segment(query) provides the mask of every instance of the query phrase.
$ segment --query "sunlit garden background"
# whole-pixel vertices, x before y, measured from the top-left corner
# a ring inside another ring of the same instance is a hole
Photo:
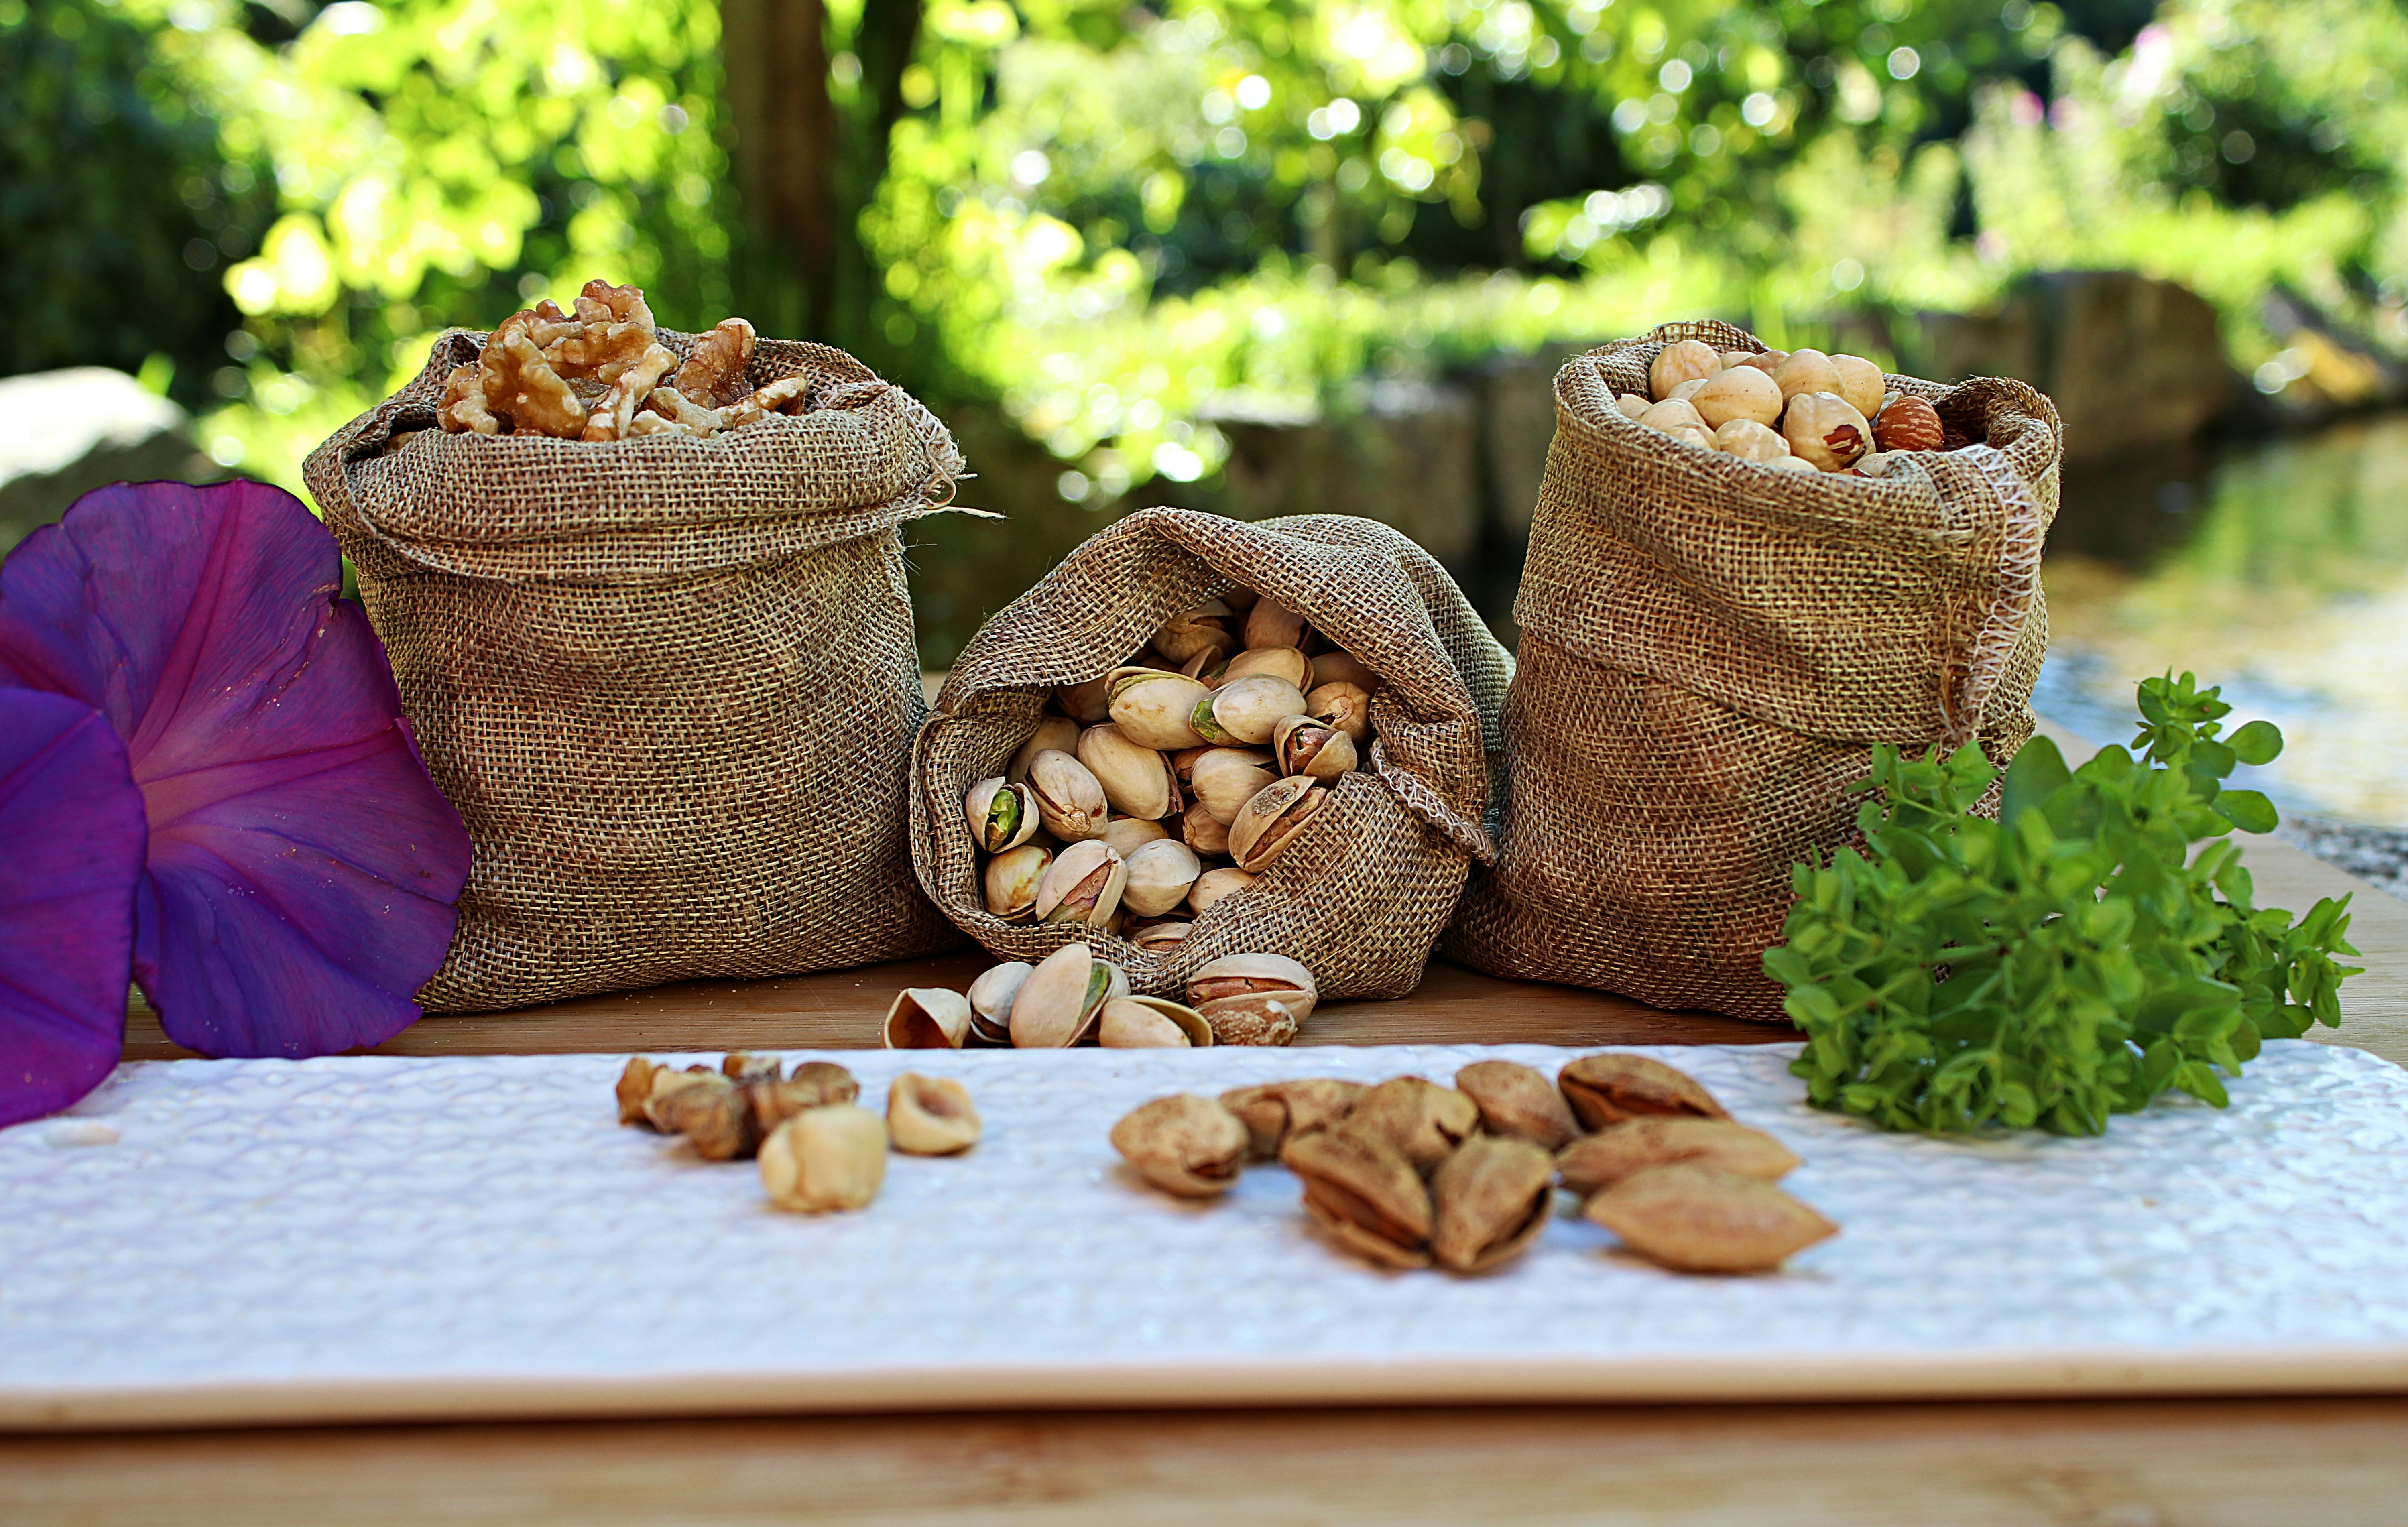
[[[2075,726],[2125,713],[2137,674],[2191,664],[2295,735],[2268,789],[2339,822],[2408,826],[2408,427],[2393,422],[2408,343],[2408,14],[2388,0],[2099,0],[2059,5],[1962,0],[1367,0],[1354,4],[924,0],[0,0],[0,277],[15,317],[5,372],[109,366],[179,407],[177,469],[298,483],[307,450],[421,367],[432,338],[604,276],[645,286],[665,324],[697,329],[728,313],[848,348],[939,408],[981,474],[961,495],[1010,520],[928,525],[914,552],[924,660],[940,667],[981,619],[1116,512],[1157,501],[1250,514],[1323,507],[1394,519],[1442,554],[1504,633],[1547,427],[1545,378],[1570,349],[1680,317],[1725,316],[1783,347],[1820,343],[1934,376],[2007,370],[2042,383],[2066,407],[2072,463],[2048,576],[2059,633],[2042,706]],[[0,478],[0,547],[52,507]],[[45,457],[24,480],[72,476]]]

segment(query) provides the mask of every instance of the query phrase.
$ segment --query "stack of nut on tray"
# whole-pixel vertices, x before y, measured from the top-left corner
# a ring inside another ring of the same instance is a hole
[[[1359,764],[1369,741],[1369,699],[1382,680],[1350,655],[1319,641],[1296,613],[1240,591],[1190,608],[1160,627],[1146,649],[1098,679],[1059,690],[1002,775],[978,781],[963,802],[975,845],[988,855],[982,877],[987,910],[1006,922],[1075,923],[1124,935],[1141,950],[1168,950],[1188,935],[1192,917],[1249,884],[1283,853],[1329,796],[1329,785]]]
[[[944,989],[905,989],[892,1002],[882,1031],[886,1049],[1067,1048],[1091,1043],[1109,1049],[1206,1048],[1216,1044],[1284,1045],[1319,1000],[1314,975],[1298,962],[1272,953],[1238,953],[1209,961],[1186,979],[1186,1002],[1133,993],[1126,971],[1079,942],[1065,945],[1038,963],[1005,962],[987,970],[962,993]]]

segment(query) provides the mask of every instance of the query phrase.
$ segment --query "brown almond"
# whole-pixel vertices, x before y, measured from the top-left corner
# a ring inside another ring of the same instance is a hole
[[[1437,1169],[1430,1183],[1435,1214],[1429,1249],[1439,1264],[1465,1274],[1485,1271],[1521,1253],[1543,1232],[1553,1206],[1553,1162],[1547,1151],[1525,1139],[1483,1135],[1469,1139]]]
[[[1357,1098],[1347,1119],[1347,1128],[1384,1140],[1425,1174],[1433,1170],[1479,1127],[1480,1111],[1469,1096],[1418,1077],[1407,1076],[1389,1079],[1369,1089]]]
[[[1251,1154],[1256,1159],[1275,1159],[1289,1135],[1329,1127],[1344,1118],[1366,1089],[1361,1083],[1338,1078],[1307,1077],[1282,1080],[1235,1089],[1222,1094],[1219,1101],[1241,1120],[1249,1131]]]
[[[1564,1187],[1585,1196],[1647,1168],[1688,1161],[1714,1166],[1757,1181],[1776,1181],[1799,1164],[1799,1159],[1772,1135],[1728,1120],[1680,1116],[1655,1116],[1631,1120],[1573,1141],[1555,1157]]]
[[[1558,1085],[1582,1125],[1593,1130],[1644,1115],[1680,1115],[1727,1120],[1728,1113],[1705,1088],[1678,1069],[1643,1056],[1604,1053],[1576,1059],[1559,1071]]]
[[[1528,1066],[1503,1061],[1482,1061],[1467,1066],[1455,1073],[1455,1087],[1473,1101],[1489,1134],[1525,1139],[1548,1151],[1557,1151],[1580,1135],[1580,1129],[1559,1090],[1543,1074]]]
[[[1808,1206],[1772,1185],[1697,1163],[1682,1163],[1641,1170],[1590,1198],[1584,1211],[1591,1220],[1618,1235],[1627,1249],[1673,1270],[1710,1273],[1746,1273],[1776,1270],[1788,1257],[1838,1233],[1838,1228]]]

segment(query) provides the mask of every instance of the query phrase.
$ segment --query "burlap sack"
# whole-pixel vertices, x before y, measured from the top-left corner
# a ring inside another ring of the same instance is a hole
[[[1436,560],[1394,529],[1367,520],[1314,515],[1249,523],[1195,512],[1154,507],[1122,518],[1078,548],[1040,582],[993,617],[962,652],[914,752],[911,849],[922,884],[944,913],[999,959],[1035,960],[1083,935],[1143,993],[1174,993],[1205,961],[1234,952],[1283,952],[1314,970],[1323,997],[1396,997],[1411,992],[1459,894],[1469,861],[1491,854],[1481,822],[1490,789],[1490,747],[1512,662]],[[963,800],[974,782],[1001,774],[1055,687],[1096,678],[1132,656],[1169,617],[1238,586],[1289,607],[1385,679],[1369,707],[1374,737],[1362,772],[1342,777],[1329,801],[1254,884],[1212,906],[1175,950],[1159,956],[1093,930],[1007,924],[986,912]]]
[[[431,426],[445,375],[477,354],[484,335],[451,334],[410,385],[324,443],[307,462],[308,483],[349,556],[432,776],[466,820],[476,851],[449,960],[419,997],[430,1012],[489,1009],[695,977],[759,977],[839,967],[922,952],[955,937],[917,892],[904,841],[910,742],[925,712],[896,525],[945,504],[963,464],[944,428],[919,404],[839,350],[765,339],[752,365],[753,383],[801,373],[820,379],[814,409],[706,439],[655,435],[608,444],[446,434]],[[662,332],[681,355],[693,336]]]
[[[1721,349],[1761,349],[1754,337],[1722,323],[1685,323],[1604,347],[1564,365],[1556,380],[1558,414],[1515,612],[1523,635],[1503,722],[1511,780],[1495,870],[1475,876],[1447,942],[1449,952],[1494,974],[1610,989],[1656,1004],[1780,1021],[1778,989],[1758,969],[1786,914],[1791,863],[1828,853],[1849,835],[1872,743],[1953,748],[1972,737],[2003,761],[2032,733],[2029,695],[2047,643],[2039,557],[2057,503],[2060,421],[2047,398],[2021,382],[1984,378],[1950,387],[1893,376],[1889,387],[1929,399],[1964,449],[1907,457],[1885,478],[1776,474],[1740,460],[1684,450],[1621,416],[1616,393],[1647,393],[1647,368],[1665,344],[1695,336]]]

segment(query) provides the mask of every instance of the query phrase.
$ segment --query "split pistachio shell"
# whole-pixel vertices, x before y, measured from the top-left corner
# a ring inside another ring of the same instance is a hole
[[[1433,1225],[1432,1205],[1420,1173],[1391,1144],[1354,1130],[1350,1122],[1289,1137],[1279,1158],[1303,1184],[1303,1203],[1309,1216],[1343,1249],[1382,1264],[1403,1270],[1428,1266],[1426,1247]]]
[[[1211,742],[1257,747],[1268,742],[1279,719],[1307,710],[1304,693],[1286,678],[1258,676],[1227,680],[1198,706],[1191,720],[1197,731]]]
[[[1035,835],[1040,825],[1034,797],[1028,785],[1010,783],[1000,776],[976,783],[966,796],[965,812],[975,842],[982,851],[998,852],[1023,844]]]
[[[1380,687],[1380,678],[1351,654],[1341,651],[1331,651],[1316,655],[1313,660],[1315,688],[1337,682],[1350,683],[1369,692]]]
[[[961,1048],[968,1032],[972,1016],[969,1001],[961,993],[942,989],[903,989],[892,1002],[882,1028],[884,1047],[891,1049]]]
[[[1070,1048],[1087,1036],[1094,1027],[1102,1006],[1111,993],[1114,966],[1096,959],[1090,947],[1082,942],[1065,945],[1038,964],[1025,979],[1013,1001],[1009,1020],[1010,1040],[1017,1049]]]
[[[1068,716],[1083,726],[1096,724],[1109,718],[1108,678],[1097,678],[1060,689],[1056,692],[1056,702]]]
[[[1818,392],[1792,397],[1783,419],[1783,434],[1793,453],[1824,471],[1842,471],[1852,465],[1872,448],[1871,428],[1861,413],[1833,392]]]
[[[1425,1173],[1432,1170],[1477,1130],[1481,1117],[1478,1107],[1467,1094],[1417,1077],[1397,1077],[1368,1089],[1357,1100],[1348,1118],[1348,1128],[1383,1138]]]
[[[1215,598],[1173,618],[1157,630],[1152,645],[1174,664],[1184,664],[1205,650],[1226,652],[1237,648],[1228,605]]]
[[[1228,851],[1228,826],[1212,814],[1211,809],[1200,800],[1188,807],[1182,820],[1182,836],[1186,845],[1198,855],[1226,855]]]
[[[1837,393],[1869,419],[1880,408],[1885,394],[1885,378],[1880,367],[1865,358],[1848,354],[1834,354],[1828,358],[1838,379]]]
[[[1197,969],[1187,979],[1184,990],[1188,1002],[1200,1006],[1209,1001],[1232,995],[1267,992],[1289,1000],[1297,1009],[1298,1019],[1310,1013],[1317,994],[1317,982],[1309,968],[1288,956],[1264,952],[1243,952],[1217,957]]]
[[[1126,863],[1104,842],[1091,839],[1068,845],[1055,859],[1038,892],[1034,910],[1039,923],[1076,922],[1099,927],[1107,923],[1118,907],[1127,881]]]
[[[758,1162],[762,1182],[772,1203],[781,1208],[812,1213],[860,1209],[873,1200],[882,1185],[888,1152],[887,1131],[878,1116],[852,1103],[806,1109],[781,1124],[759,1148]]]
[[[1243,627],[1244,646],[1250,649],[1287,648],[1299,649],[1305,644],[1306,625],[1300,615],[1268,599],[1259,599],[1247,613]]]
[[[1109,1000],[1100,1013],[1097,1039],[1101,1048],[1206,1048],[1214,1043],[1210,1024],[1194,1008],[1161,998],[1132,996]]]
[[[1504,1061],[1480,1061],[1466,1066],[1455,1076],[1455,1089],[1472,1099],[1489,1134],[1527,1140],[1548,1152],[1559,1150],[1580,1135],[1580,1128],[1556,1084],[1534,1068]]]
[[[1275,1159],[1289,1135],[1332,1126],[1343,1119],[1365,1090],[1364,1084],[1338,1078],[1309,1077],[1287,1079],[1239,1088],[1221,1095],[1221,1103],[1244,1122],[1250,1134],[1250,1150],[1256,1159]]]
[[[1619,1236],[1627,1249],[1677,1271],[1732,1274],[1773,1271],[1794,1253],[1837,1234],[1837,1227],[1811,1207],[1771,1184],[1697,1163],[1679,1163],[1641,1170],[1590,1197],[1584,1210],[1587,1218]]]
[[[1215,821],[1225,825],[1231,823],[1248,800],[1278,778],[1268,766],[1269,755],[1266,752],[1238,748],[1215,748],[1196,758],[1191,775],[1195,797]]]
[[[1525,1250],[1543,1232],[1552,1209],[1554,1163],[1548,1151],[1524,1139],[1478,1135],[1467,1141],[1437,1168],[1429,1184],[1433,1203],[1432,1256],[1441,1265],[1458,1272],[1478,1273],[1498,1265]]]
[[[1126,859],[1146,843],[1162,840],[1170,836],[1169,830],[1160,821],[1129,817],[1113,818],[1107,825],[1100,840]]]
[[[1026,962],[1008,962],[993,966],[973,981],[966,994],[971,1008],[971,1033],[974,1037],[990,1044],[1009,1044],[1009,1019],[1013,1002],[1034,967]]]
[[[1110,710],[1112,721],[1129,740],[1143,747],[1168,751],[1197,746],[1205,741],[1189,721],[1198,706],[1208,700],[1211,690],[1193,678],[1149,668],[1125,667],[1114,670],[1110,678]]]
[[[1186,901],[1191,912],[1199,918],[1219,901],[1254,884],[1256,877],[1243,870],[1226,866],[1202,873],[1190,890]]]
[[[1649,379],[1652,392],[1656,398],[1666,398],[1681,382],[1715,376],[1723,366],[1719,353],[1701,340],[1684,339],[1668,344],[1651,363]]]
[[[1165,953],[1176,949],[1192,932],[1193,923],[1183,920],[1164,920],[1151,923],[1130,935],[1130,941],[1135,948],[1149,953]]]
[[[1697,1162],[1760,1181],[1776,1181],[1799,1164],[1799,1158],[1774,1136],[1730,1120],[1687,1116],[1649,1116],[1630,1120],[1573,1141],[1557,1155],[1557,1168],[1565,1187],[1583,1195],[1596,1192],[1641,1170],[1679,1162]]]
[[[1801,395],[1822,392],[1839,393],[1841,384],[1838,373],[1828,354],[1817,350],[1807,348],[1792,351],[1771,373],[1786,403]]]
[[[1225,1192],[1238,1181],[1245,1160],[1248,1140],[1247,1128],[1216,1101],[1193,1094],[1177,1094],[1147,1102],[1120,1120],[1111,1132],[1111,1143],[1135,1172],[1157,1188],[1179,1196],[1206,1199]]]
[[[996,854],[984,870],[983,882],[987,909],[994,916],[1005,921],[1022,921],[1032,916],[1038,893],[1054,860],[1051,850],[1034,843]]]
[[[1098,837],[1109,818],[1108,797],[1093,772],[1069,753],[1051,750],[1039,753],[1031,763],[1029,780],[1043,827],[1066,843]]]
[[[886,1126],[893,1148],[907,1154],[928,1156],[956,1155],[976,1144],[982,1135],[982,1122],[965,1086],[958,1080],[907,1072],[898,1075],[890,1085]]]
[[[1345,682],[1329,682],[1316,687],[1306,699],[1305,713],[1345,734],[1360,751],[1369,743],[1369,693],[1359,686]]]
[[[1258,992],[1225,996],[1197,1004],[1197,1009],[1210,1026],[1218,1044],[1236,1047],[1279,1047],[1292,1043],[1311,1006],[1291,995]]]
[[[1272,746],[1276,765],[1287,776],[1305,776],[1326,783],[1356,767],[1359,760],[1354,742],[1345,733],[1305,714],[1283,718],[1274,729]]]
[[[1066,716],[1046,715],[1039,718],[1031,735],[1015,752],[1004,777],[1012,783],[1025,782],[1037,754],[1048,750],[1073,752],[1081,728],[1080,723]]]
[[[1232,658],[1223,675],[1223,688],[1240,678],[1261,677],[1278,679],[1296,688],[1300,693],[1312,687],[1317,664],[1302,651],[1295,647],[1247,649]]]
[[[1183,843],[1165,838],[1140,845],[1126,860],[1125,884],[1120,900],[1130,910],[1141,916],[1161,916],[1182,903],[1203,870],[1197,855]]]
[[[1732,421],[1744,420],[1770,426],[1779,419],[1784,400],[1778,385],[1770,376],[1755,368],[1742,366],[1723,371],[1703,384],[1688,400],[1707,427],[1717,431]]]
[[[1673,1067],[1643,1056],[1604,1053],[1577,1058],[1558,1072],[1558,1085],[1575,1115],[1585,1127],[1594,1130],[1647,1115],[1670,1115],[1727,1120],[1727,1111],[1695,1079]]]
[[[1182,809],[1182,804],[1170,764],[1162,753],[1131,741],[1114,723],[1106,723],[1083,730],[1077,744],[1077,756],[1102,787],[1111,809],[1140,820],[1158,821]]]
[[[1254,795],[1230,825],[1230,853],[1239,868],[1258,875],[1286,850],[1309,821],[1326,805],[1329,792],[1309,777],[1297,776],[1281,779]]]

